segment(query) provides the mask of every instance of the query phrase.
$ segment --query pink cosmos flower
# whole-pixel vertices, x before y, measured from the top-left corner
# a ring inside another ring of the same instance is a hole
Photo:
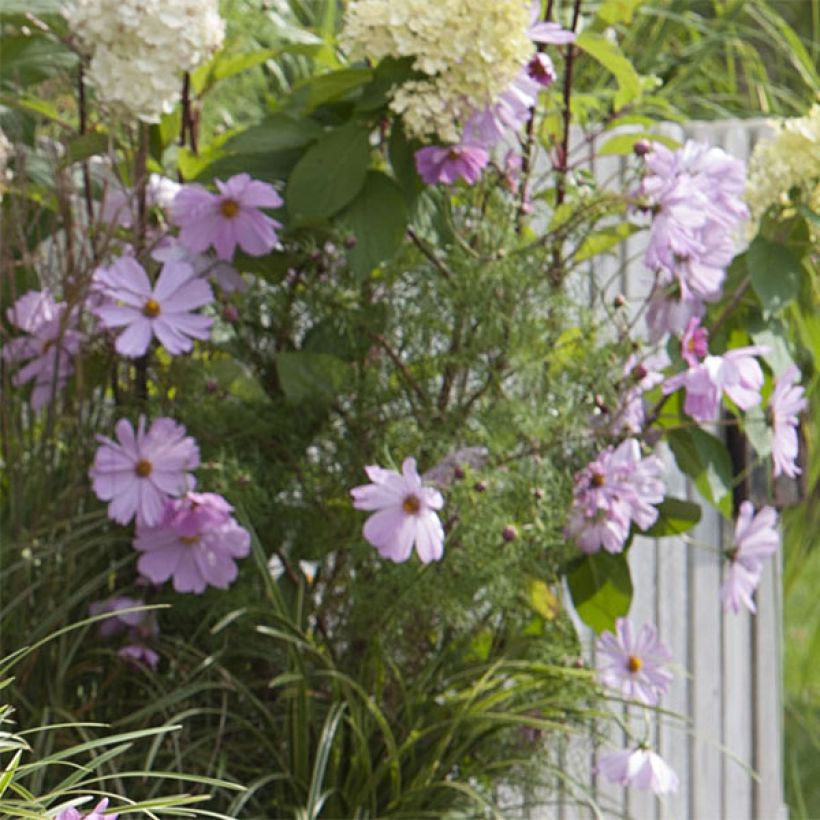
[[[142,644],[129,644],[122,647],[118,650],[118,656],[128,663],[134,666],[147,666],[155,670],[161,658],[156,651]]]
[[[489,153],[479,146],[462,144],[451,146],[427,146],[415,152],[415,164],[420,177],[426,184],[431,185],[441,183],[452,184],[461,177],[468,185],[472,185],[480,178],[482,170],[489,163]]]
[[[631,355],[627,360],[624,367],[624,374],[630,384],[624,392],[620,407],[614,415],[611,430],[616,434],[626,431],[632,434],[641,433],[646,422],[645,402],[643,396],[645,392],[662,383],[664,378],[663,371],[671,362],[665,350],[660,350],[639,361],[636,355]]]
[[[790,366],[775,382],[774,389],[769,400],[768,410],[773,432],[772,448],[773,474],[776,477],[782,474],[794,479],[801,471],[796,462],[799,448],[797,433],[798,417],[808,406],[803,387],[796,384],[800,374],[796,366]]]
[[[375,547],[382,556],[396,562],[409,560],[414,544],[420,560],[424,563],[441,559],[443,552],[444,531],[436,511],[442,508],[444,501],[440,493],[432,488],[423,486],[414,458],[408,458],[402,463],[402,474],[373,465],[364,468],[373,483],[356,487],[351,490],[355,508],[374,512],[365,523],[363,532],[365,539]]]
[[[172,262],[182,262],[191,266],[196,276],[204,278],[213,278],[222,292],[228,294],[247,290],[248,284],[236,268],[224,261],[205,254],[193,253],[175,237],[167,236],[151,251],[151,257],[157,261],[165,263]]]
[[[261,256],[272,250],[278,243],[276,231],[282,224],[263,213],[260,208],[280,208],[284,202],[272,185],[251,178],[246,172],[232,177],[225,182],[214,180],[220,193],[214,194],[197,184],[184,185],[173,201],[172,218],[180,228],[180,241],[193,252],[201,253],[213,245],[220,259],[231,261],[237,246],[251,256]]]
[[[125,228],[130,228],[136,223],[137,207],[137,199],[134,191],[114,184],[105,191],[101,205],[100,218],[108,224],[115,224]],[[148,207],[158,206],[163,209],[169,208],[181,186],[176,182],[166,177],[153,173],[149,177],[146,189],[146,203]]]
[[[633,636],[632,624],[626,619],[622,618],[616,621],[616,633],[606,632],[601,635],[596,643],[597,655],[598,677],[601,683],[611,689],[620,691],[625,698],[638,700],[647,705],[653,706],[657,704],[660,696],[667,692],[673,677],[666,667],[672,658],[671,652],[659,640],[655,627],[645,623],[637,636]]]
[[[541,21],[541,0],[532,0],[530,11],[530,25],[527,32],[530,39],[534,42],[542,44],[562,45],[571,43],[575,41],[575,34],[571,31],[563,29],[558,23]]]
[[[624,786],[634,786],[643,790],[650,790],[657,794],[675,793],[679,786],[679,780],[676,774],[661,757],[647,748],[640,747],[607,754],[598,760],[597,771],[611,782]]]
[[[176,355],[192,350],[194,339],[207,340],[212,322],[210,318],[191,312],[213,302],[213,294],[207,282],[195,276],[193,268],[186,263],[173,261],[165,264],[153,288],[145,271],[133,257],[120,257],[110,268],[99,268],[95,273],[96,288],[108,299],[93,310],[106,328],[126,327],[115,342],[115,349],[123,356],[134,358],[145,355],[154,336],[170,354]]]
[[[764,346],[750,346],[730,350],[722,356],[707,355],[702,362],[668,379],[662,388],[667,395],[684,386],[686,390],[684,409],[689,416],[700,422],[710,422],[716,417],[723,392],[744,411],[761,402],[760,391],[764,382],[762,370],[755,356],[768,352],[768,348]]]
[[[526,66],[517,77],[493,104],[472,114],[465,124],[463,141],[489,149],[504,139],[509,132],[517,132],[529,119],[531,110],[537,102],[540,85],[528,75]]]
[[[726,579],[720,591],[725,609],[738,613],[741,604],[745,605],[751,612],[755,612],[756,608],[751,596],[759,583],[762,573],[764,561],[776,552],[780,544],[777,513],[773,508],[766,506],[755,515],[753,505],[748,501],[743,501],[740,506],[735,532],[735,547],[727,553],[729,563]]]
[[[683,335],[681,343],[681,355],[690,367],[694,367],[698,365],[700,360],[704,358],[708,355],[708,329],[700,327],[700,319],[697,317],[692,317],[689,321]]]
[[[565,531],[583,552],[594,553],[602,548],[612,553],[621,552],[628,536],[631,520],[644,531],[657,521],[658,512],[655,506],[663,500],[665,489],[662,479],[663,465],[658,456],[641,457],[640,444],[634,439],[626,439],[615,450],[611,446],[599,454],[597,458],[576,475],[573,503]]]
[[[117,820],[119,814],[102,814],[108,806],[108,799],[104,797],[89,814],[85,815],[81,814],[77,809],[73,807],[63,810],[55,816],[54,820]]]
[[[557,78],[557,74],[554,66],[549,56],[541,52],[537,52],[532,58],[527,65],[527,75],[542,87],[548,87],[554,83]]]
[[[137,564],[139,572],[158,585],[172,578],[174,590],[178,592],[202,593],[208,585],[225,590],[236,578],[239,573],[234,559],[246,557],[250,550],[250,534],[230,516],[233,509],[223,497],[211,493],[190,493],[185,497],[167,502],[161,519],[156,526],[138,526],[134,547],[142,553]]]
[[[56,302],[48,289],[41,291],[29,291],[17,300],[6,312],[7,320],[26,335],[11,339],[3,346],[2,357],[9,363],[24,365],[12,376],[12,382],[16,387],[34,382],[30,401],[35,412],[47,404],[55,393],[64,388],[73,370],[71,359],[79,353],[81,336],[72,326],[76,322],[73,315],[66,317],[66,304]]]
[[[155,613],[151,611],[136,611],[119,614],[120,610],[130,609],[144,605],[144,601],[125,596],[116,596],[108,599],[93,602],[89,607],[89,614],[96,615],[107,613],[112,613],[111,617],[101,621],[98,629],[100,637],[106,639],[127,632],[134,637],[145,639],[155,637],[159,632]]]
[[[108,516],[122,525],[128,524],[136,514],[138,524],[152,526],[160,521],[167,498],[182,495],[192,488],[194,481],[189,472],[199,465],[199,450],[193,438],[187,436],[183,426],[167,417],[156,418],[146,433],[144,416],[140,416],[136,435],[130,422],[126,419],[119,420],[115,427],[117,442],[98,434],[97,439],[101,444],[96,453],[94,463],[89,473],[93,483],[93,489],[99,499],[109,501]]]
[[[704,302],[690,293],[684,298],[678,283],[670,275],[659,271],[658,279],[649,296],[646,314],[649,341],[655,344],[668,334],[678,335],[684,332],[688,322],[693,318],[700,318],[706,313],[706,306]]]

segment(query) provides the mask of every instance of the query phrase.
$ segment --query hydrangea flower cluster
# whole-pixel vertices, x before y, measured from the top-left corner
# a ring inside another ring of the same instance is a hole
[[[57,303],[48,289],[41,291],[29,291],[21,297],[7,310],[6,315],[9,323],[24,334],[12,339],[3,346],[2,356],[9,364],[22,365],[12,377],[12,383],[18,387],[32,382],[33,386],[30,402],[34,410],[38,410],[50,401],[53,395],[64,388],[73,371],[72,358],[79,353],[81,336],[75,328],[76,322],[75,314],[67,312],[67,304]]]
[[[220,17],[218,0],[175,0],[171,3],[160,0],[72,0],[64,9],[68,25],[90,57],[86,78],[103,100],[124,109],[144,122],[158,122],[161,114],[171,111],[179,95],[181,73],[193,69],[221,47],[224,36],[224,20]]]
[[[763,569],[763,562],[777,551],[780,544],[777,513],[772,507],[764,507],[755,515],[753,505],[748,500],[741,503],[735,530],[735,547],[727,552],[728,564],[726,578],[721,588],[721,595],[725,609],[738,613],[742,603],[752,612],[756,612],[756,608],[751,596],[759,584]]]
[[[637,439],[627,439],[614,449],[610,447],[601,452],[596,459],[576,475],[573,501],[565,531],[583,552],[594,553],[602,548],[611,553],[622,551],[628,537],[631,521],[644,531],[657,521],[658,513],[656,506],[663,500],[665,488],[662,478],[663,466],[659,458],[653,455],[643,458]]]
[[[511,83],[532,55],[533,49],[527,33],[530,16],[525,0],[483,0],[477,3],[469,0],[408,0],[399,4],[386,0],[358,0],[349,4],[339,41],[353,59],[366,58],[376,62],[386,57],[413,58],[413,68],[426,77],[405,83],[393,96],[391,108],[402,117],[409,135],[423,139],[433,138],[449,144],[460,142],[460,127],[474,110],[480,110],[493,103]]]
[[[234,559],[248,556],[251,535],[232,518],[233,508],[223,497],[212,493],[194,493],[194,476],[189,472],[199,465],[199,451],[194,438],[187,436],[184,426],[167,417],[157,418],[146,432],[144,417],[140,417],[136,433],[128,419],[121,419],[116,426],[117,442],[99,435],[100,446],[89,474],[97,497],[109,503],[109,517],[123,525],[136,518],[135,549],[142,554],[138,562],[138,571],[157,585],[171,579],[176,592],[203,592],[208,585],[225,589],[238,577]]]
[[[396,562],[403,562],[410,558],[414,545],[421,562],[426,563],[441,559],[443,552],[444,531],[436,511],[442,508],[444,501],[438,490],[423,485],[413,458],[408,458],[403,461],[401,473],[372,465],[364,468],[372,483],[356,487],[351,490],[355,508],[375,512],[365,523],[363,533],[366,540],[376,547],[382,556]]]
[[[794,186],[802,189],[806,204],[815,213],[820,213],[820,104],[814,104],[807,116],[769,122],[775,133],[774,139],[760,140],[755,146],[749,161],[747,186],[745,196],[751,211],[752,223],[749,229],[753,230],[769,206],[788,204],[787,194]]]
[[[733,233],[748,216],[748,210],[742,198],[745,185],[745,168],[743,163],[720,149],[688,140],[680,150],[673,151],[656,142],[645,156],[647,170],[639,192],[645,205],[653,214],[648,246],[643,263],[657,275],[656,290],[647,314],[651,340],[658,340],[667,332],[680,333],[693,316],[702,316],[706,303],[720,298],[726,269],[734,255]]]

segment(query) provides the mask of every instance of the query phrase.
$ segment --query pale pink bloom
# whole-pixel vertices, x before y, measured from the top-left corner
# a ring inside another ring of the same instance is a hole
[[[72,807],[59,812],[54,818],[54,820],[117,820],[119,815],[115,813],[111,814],[102,814],[108,807],[108,799],[104,797],[89,814],[85,815],[80,813],[76,808]]]
[[[541,0],[532,0],[530,11],[530,25],[527,32],[530,39],[534,42],[542,44],[561,45],[575,42],[575,34],[571,31],[563,29],[558,23],[541,21]]]
[[[146,272],[136,260],[130,257],[120,257],[111,267],[98,269],[95,273],[96,288],[108,299],[93,310],[106,328],[126,327],[116,339],[115,348],[121,355],[132,358],[143,356],[148,351],[152,338],[156,337],[169,354],[176,355],[192,350],[194,339],[208,340],[212,319],[192,312],[213,302],[213,294],[207,282],[195,276],[193,268],[186,263],[175,261],[165,263],[153,288]]]
[[[621,552],[626,541],[632,521],[642,530],[647,530],[657,520],[658,512],[655,506],[663,500],[665,489],[662,478],[663,464],[655,455],[642,458],[639,444],[636,439],[626,439],[615,449],[610,447],[601,452],[597,458],[575,476],[574,498],[565,532],[567,536],[573,538],[580,549],[587,553],[597,552],[602,547],[610,553]]]
[[[641,433],[646,422],[646,414],[644,393],[662,383],[664,378],[663,371],[671,362],[665,350],[660,350],[639,361],[636,355],[632,354],[624,365],[624,373],[629,383],[623,395],[620,406],[614,415],[611,431],[616,434],[626,431],[632,434]]]
[[[436,511],[442,508],[445,500],[437,490],[424,486],[417,471],[415,458],[406,458],[402,465],[402,474],[373,465],[364,468],[373,483],[356,487],[351,490],[355,509],[374,511],[365,524],[363,533],[366,540],[378,549],[381,555],[396,562],[409,560],[414,544],[420,560],[424,563],[440,559],[443,554],[444,531]]]
[[[648,748],[639,747],[633,750],[629,749],[603,755],[598,761],[597,772],[613,783],[623,786],[634,786],[643,790],[650,790],[656,794],[676,793],[679,786],[679,780],[676,774],[662,758]]]
[[[79,353],[81,336],[74,328],[75,315],[66,316],[66,304],[56,302],[47,288],[42,291],[29,291],[17,300],[6,312],[9,322],[26,335],[11,339],[3,346],[2,357],[11,364],[22,364],[21,368],[12,376],[12,382],[16,387],[34,382],[30,401],[34,410],[38,410],[50,401],[55,393],[63,389],[73,371],[72,358]]]
[[[643,626],[637,636],[633,635],[632,625],[626,618],[617,619],[615,634],[605,631],[599,638],[596,645],[596,655],[598,678],[603,685],[619,692],[626,698],[638,700],[651,707],[657,704],[660,696],[667,692],[673,678],[666,666],[672,659],[670,651],[659,639],[655,627],[648,623]]]
[[[700,318],[694,317],[689,320],[681,341],[681,355],[690,367],[697,366],[700,360],[704,358],[708,355],[708,330],[700,326]]]
[[[687,390],[683,408],[689,416],[701,423],[715,420],[724,392],[743,411],[761,402],[760,392],[764,381],[762,369],[755,357],[769,351],[766,346],[750,346],[730,350],[722,356],[707,355],[703,361],[668,379],[662,388],[667,395],[682,387]]]
[[[159,633],[155,611],[145,610],[119,613],[123,610],[144,606],[144,601],[125,596],[116,596],[105,600],[96,601],[89,605],[89,614],[94,615],[106,613],[111,613],[111,617],[101,621],[98,629],[100,637],[106,639],[119,635],[126,632],[134,639],[144,640],[156,637]]]
[[[684,332],[688,322],[693,318],[700,318],[706,313],[706,305],[702,300],[695,297],[690,292],[686,298],[682,298],[680,285],[667,274],[659,272],[658,281],[651,291],[647,305],[646,318],[649,342],[655,344],[668,334],[677,335]]]
[[[504,139],[508,133],[518,131],[529,119],[532,108],[536,105],[540,88],[539,84],[529,76],[526,67],[497,99],[493,104],[472,114],[465,124],[463,142],[489,149]]]
[[[96,453],[94,464],[89,472],[95,493],[99,499],[109,502],[108,516],[122,525],[129,523],[136,514],[138,524],[150,526],[160,522],[167,498],[183,495],[193,487],[193,477],[188,473],[199,465],[199,450],[193,438],[187,436],[183,426],[167,417],[156,418],[146,433],[144,416],[140,416],[136,435],[130,422],[126,419],[119,420],[115,427],[117,442],[98,434],[97,439],[101,444]]]
[[[235,559],[246,557],[250,550],[250,534],[230,516],[233,508],[220,496],[210,493],[198,494],[192,493],[184,498],[168,501],[161,519],[156,526],[138,526],[134,546],[141,554],[137,566],[140,573],[157,585],[171,579],[176,592],[202,593],[208,585],[225,590],[239,575]]]
[[[228,294],[247,290],[248,284],[236,268],[224,261],[205,254],[194,253],[182,244],[176,237],[166,236],[151,252],[152,258],[160,262],[182,262],[190,265],[198,277],[214,279],[221,291]]]
[[[772,448],[773,473],[775,477],[783,474],[793,479],[802,472],[796,462],[799,449],[797,430],[799,422],[798,416],[809,406],[805,398],[804,388],[796,383],[800,375],[798,368],[792,365],[777,379],[769,401],[768,410],[773,433]]]
[[[461,177],[470,186],[480,178],[483,168],[489,163],[489,153],[483,148],[471,145],[455,145],[451,146],[427,146],[415,152],[415,165],[421,179],[429,185],[441,183],[452,184]]]
[[[742,603],[752,612],[756,611],[751,595],[759,583],[765,561],[776,552],[780,544],[777,512],[771,507],[764,507],[755,516],[753,505],[748,501],[743,501],[740,506],[735,532],[735,547],[727,553],[729,564],[726,580],[721,588],[721,596],[726,609],[738,612]]]
[[[266,254],[278,244],[276,230],[282,224],[264,214],[260,208],[280,208],[284,201],[270,184],[252,179],[246,172],[232,177],[225,182],[214,180],[220,193],[214,194],[197,184],[185,184],[175,198],[172,208],[173,219],[180,228],[180,241],[193,252],[201,253],[213,245],[220,259],[232,260],[237,246],[252,257]]]
[[[145,665],[155,670],[160,660],[158,653],[154,650],[142,644],[129,644],[122,647],[118,650],[118,656],[127,662],[135,666]]]

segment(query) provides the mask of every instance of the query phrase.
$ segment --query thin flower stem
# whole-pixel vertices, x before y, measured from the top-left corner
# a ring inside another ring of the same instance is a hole
[[[567,50],[563,96],[564,101],[563,132],[561,151],[558,170],[559,174],[556,191],[556,205],[560,206],[563,202],[565,197],[565,179],[568,168],[568,163],[571,117],[571,100],[573,67],[576,51],[574,45],[571,43],[567,45]],[[576,31],[580,14],[582,0],[575,0],[571,28],[572,33]]]
[[[384,350],[394,364],[402,374],[406,382],[415,394],[424,405],[429,405],[429,398],[410,372],[406,365],[382,334],[369,334]]]
[[[454,279],[453,274],[441,260],[437,258],[432,250],[426,246],[422,239],[418,236],[412,228],[408,228],[407,235],[416,246],[422,253],[447,280],[452,283]]]

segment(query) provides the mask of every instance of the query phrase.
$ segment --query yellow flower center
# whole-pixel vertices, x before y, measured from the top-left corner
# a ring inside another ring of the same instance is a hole
[[[200,541],[201,537],[200,535],[195,535],[193,536],[180,536],[179,541],[183,544],[188,546],[192,546]]]
[[[633,674],[639,672],[643,666],[643,661],[639,657],[635,656],[631,656],[628,658],[627,665],[628,671]]]
[[[604,475],[599,473],[593,473],[590,482],[593,487],[599,488],[604,486],[605,480]]]
[[[142,478],[146,478],[150,476],[152,472],[153,468],[151,462],[143,459],[137,462],[135,466],[135,472],[138,477]]]
[[[409,514],[416,514],[420,510],[421,504],[420,500],[414,495],[409,495],[402,501],[402,507],[403,511]]]
[[[234,199],[225,199],[220,204],[220,213],[226,218],[230,219],[234,218],[238,215],[240,208],[239,204]]]
[[[160,304],[153,298],[149,298],[144,305],[143,310],[143,315],[149,318],[156,318],[161,312]]]

